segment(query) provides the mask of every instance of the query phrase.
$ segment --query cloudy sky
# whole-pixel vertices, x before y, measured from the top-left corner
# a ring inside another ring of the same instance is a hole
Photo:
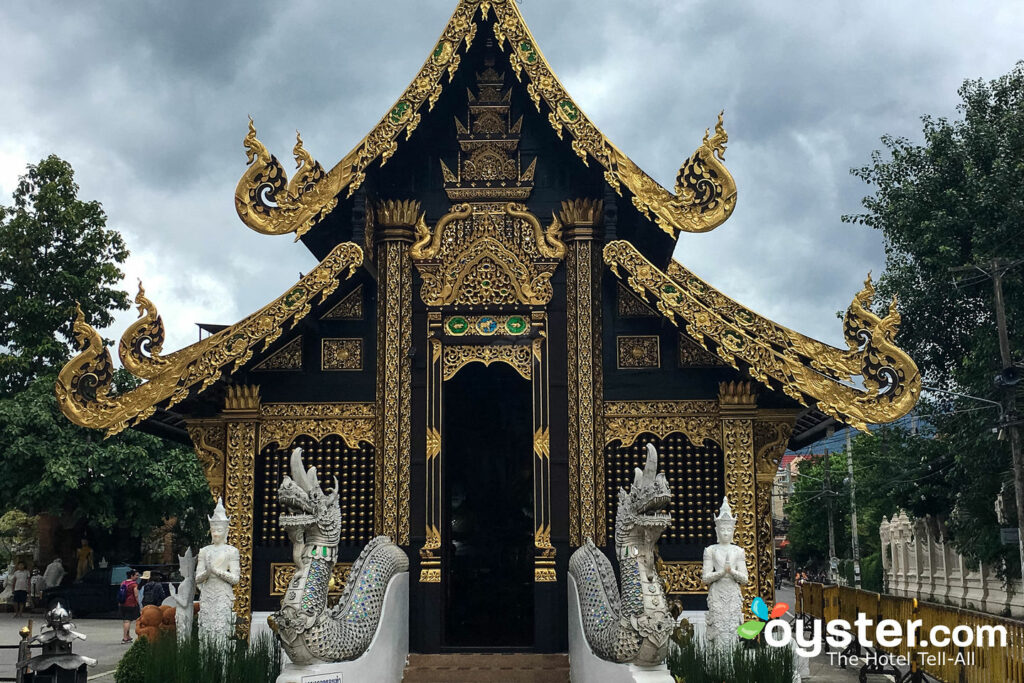
[[[54,152],[73,163],[83,197],[103,202],[111,226],[123,232],[131,250],[125,286],[133,293],[140,276],[168,326],[166,352],[196,340],[195,321],[231,323],[276,297],[313,265],[313,257],[289,236],[267,237],[248,230],[233,212],[233,189],[246,164],[241,142],[251,113],[263,140],[280,158],[289,159],[295,129],[301,130],[307,147],[327,168],[334,165],[385,113],[421,65],[455,6],[455,0],[345,0],[341,2],[126,2],[3,3],[0,7],[0,201],[5,204],[24,166]],[[1024,3],[1005,1],[714,2],[693,0],[522,0],[521,9],[552,66],[573,96],[606,135],[662,184],[670,187],[677,170],[723,107],[731,140],[725,158],[740,187],[735,216],[709,235],[682,235],[676,257],[725,293],[786,325],[836,344],[842,339],[835,311],[846,307],[868,270],[882,271],[882,239],[870,229],[840,223],[841,214],[856,212],[867,188],[848,171],[866,163],[884,133],[920,139],[920,115],[955,116],[958,86],[966,78],[996,78],[1023,58]],[[108,336],[117,338],[135,313],[125,312]]]

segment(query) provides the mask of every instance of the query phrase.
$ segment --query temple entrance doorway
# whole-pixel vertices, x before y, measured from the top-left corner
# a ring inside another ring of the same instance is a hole
[[[534,559],[532,385],[509,366],[499,362],[488,366],[472,362],[444,383],[443,414],[443,489],[447,518],[442,539],[444,567],[444,648],[496,650],[527,648],[534,646]]]

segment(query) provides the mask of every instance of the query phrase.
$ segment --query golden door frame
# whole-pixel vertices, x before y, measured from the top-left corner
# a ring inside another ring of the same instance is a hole
[[[530,324],[520,341],[497,344],[475,343],[469,340],[464,343],[445,343],[441,337],[444,316],[438,310],[427,313],[427,341],[429,352],[426,376],[426,407],[425,542],[420,551],[421,562],[420,583],[440,583],[442,572],[441,558],[443,487],[443,403],[444,383],[455,376],[462,368],[471,363],[505,363],[531,382],[533,401],[533,418],[534,578],[535,582],[556,582],[555,559],[556,551],[551,542],[550,427],[550,382],[548,320],[545,311],[533,311],[529,313]]]

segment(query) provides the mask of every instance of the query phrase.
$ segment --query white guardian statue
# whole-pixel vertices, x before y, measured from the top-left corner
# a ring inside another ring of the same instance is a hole
[[[738,641],[737,627],[742,623],[742,595],[740,587],[748,583],[745,553],[743,549],[733,543],[736,521],[726,496],[718,514],[714,518],[718,543],[708,547],[704,550],[702,580],[709,586],[708,597],[708,612],[706,618],[706,637],[711,648],[730,652]]]
[[[194,609],[194,598],[196,582],[196,562],[191,549],[188,548],[184,556],[178,556],[180,572],[183,578],[176,590],[173,584],[169,584],[170,594],[163,602],[163,606],[171,606],[175,608],[175,616],[177,640],[181,642],[191,638]]]
[[[226,643],[234,632],[235,620],[233,587],[240,581],[240,558],[238,549],[227,544],[229,522],[222,500],[218,499],[214,514],[209,520],[212,543],[200,550],[195,580],[201,591],[198,624],[200,638]]]

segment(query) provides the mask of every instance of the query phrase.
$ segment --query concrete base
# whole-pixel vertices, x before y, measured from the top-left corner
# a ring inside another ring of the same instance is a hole
[[[401,683],[409,651],[409,572],[404,572],[393,577],[387,586],[381,618],[370,646],[362,656],[352,661],[301,666],[289,663],[283,669],[276,683]]]
[[[572,683],[594,683],[598,681],[602,683],[675,683],[665,664],[655,667],[640,667],[635,665],[619,664],[604,660],[595,655],[586,640],[575,579],[568,573],[568,598],[570,679]]]

